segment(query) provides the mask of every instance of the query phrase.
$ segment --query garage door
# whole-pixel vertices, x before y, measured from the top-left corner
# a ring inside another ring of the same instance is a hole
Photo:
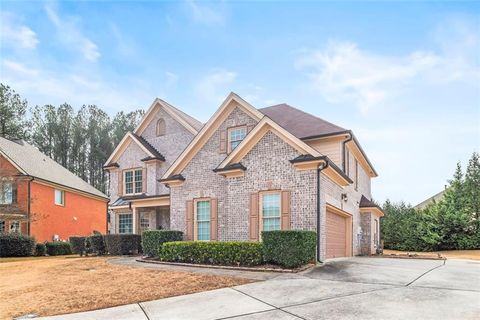
[[[347,232],[347,218],[329,211],[327,211],[326,232],[327,237],[326,238],[326,259],[330,258],[343,257],[347,256],[346,240]]]

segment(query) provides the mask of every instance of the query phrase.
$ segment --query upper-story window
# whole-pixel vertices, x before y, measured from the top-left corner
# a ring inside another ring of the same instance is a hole
[[[355,180],[354,182],[355,190],[358,191],[358,179],[359,181],[358,161],[359,160],[355,159]]]
[[[245,126],[240,126],[238,127],[229,128],[228,131],[228,151],[229,153],[233,151],[241,142],[245,137],[247,133],[247,127]]]
[[[156,125],[156,136],[162,136],[166,134],[166,124],[164,119],[163,118],[159,118]]]
[[[143,173],[142,169],[136,169],[132,170],[124,171],[124,194],[135,194],[142,193],[143,189]]]
[[[0,204],[12,204],[14,201],[14,195],[13,184],[9,182],[4,183],[0,184]]]
[[[350,176],[350,152],[348,148],[345,148],[345,160],[344,158],[345,164],[345,173],[349,178]]]
[[[64,198],[64,191],[62,190],[57,190],[56,188],[54,195],[55,193],[55,204],[57,205],[64,206],[65,199]]]

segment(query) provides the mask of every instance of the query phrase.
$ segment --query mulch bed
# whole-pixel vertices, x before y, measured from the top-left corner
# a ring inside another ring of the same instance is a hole
[[[370,257],[386,258],[390,258],[409,259],[415,259],[434,260],[447,260],[447,258],[440,255],[436,257],[429,255],[408,254],[391,254],[385,255],[387,254],[384,254],[380,255],[374,255]]]
[[[179,266],[193,267],[206,268],[218,269],[231,270],[243,271],[266,272],[291,273],[296,273],[304,271],[314,266],[314,264],[308,264],[304,266],[298,268],[292,269],[288,269],[275,265],[267,264],[253,267],[235,266],[208,265],[202,264],[195,264],[185,263],[171,262],[161,261],[151,258],[142,258],[136,259],[137,262],[157,264]]]

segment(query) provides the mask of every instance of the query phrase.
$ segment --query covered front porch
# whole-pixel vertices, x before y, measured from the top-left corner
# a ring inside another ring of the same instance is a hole
[[[122,234],[140,234],[144,231],[149,230],[170,230],[170,200],[169,195],[163,195],[161,196],[141,196],[126,198],[121,198],[116,201],[110,206],[109,229],[109,233]]]

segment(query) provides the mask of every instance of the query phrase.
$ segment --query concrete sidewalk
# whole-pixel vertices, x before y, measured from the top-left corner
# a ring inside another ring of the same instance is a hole
[[[412,260],[377,258],[353,258],[334,262],[299,275],[284,275],[265,281],[234,287],[106,309],[81,313],[44,318],[72,320],[83,319],[200,319],[362,319],[477,319],[480,312],[480,263],[476,262],[450,260],[446,262],[435,260]]]

